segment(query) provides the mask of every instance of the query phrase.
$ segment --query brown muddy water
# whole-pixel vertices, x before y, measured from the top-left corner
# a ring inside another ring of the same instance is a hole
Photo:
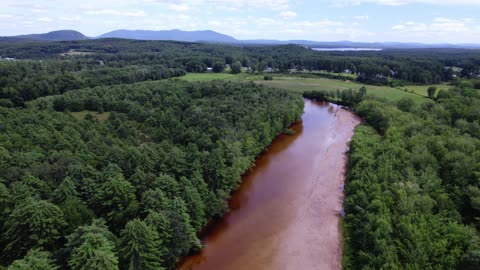
[[[208,228],[201,239],[205,246],[200,254],[185,258],[178,269],[183,270],[236,270],[331,269],[341,269],[342,248],[339,227],[339,220],[342,209],[344,176],[345,172],[347,144],[353,135],[354,127],[361,122],[354,114],[333,104],[315,102],[306,100],[302,121],[291,126],[296,132],[293,136],[282,135],[273,141],[272,145],[257,159],[255,168],[244,176],[241,187],[234,193],[229,203],[231,211],[220,220]]]

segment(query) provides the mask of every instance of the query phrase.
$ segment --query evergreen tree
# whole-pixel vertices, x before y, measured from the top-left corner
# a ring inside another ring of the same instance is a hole
[[[196,231],[192,226],[191,219],[188,212],[185,202],[179,197],[175,197],[172,201],[171,205],[167,213],[171,227],[172,244],[171,251],[176,257],[187,254],[192,250],[197,250],[201,248],[200,240],[196,236]]]
[[[172,245],[172,236],[171,225],[167,216],[164,211],[158,212],[150,211],[145,219],[145,223],[153,229],[157,234],[159,242],[158,245],[159,245],[158,249],[162,256],[162,260],[167,268],[171,268],[175,266],[176,258],[170,250],[169,250]]]
[[[41,249],[31,249],[24,258],[14,261],[6,270],[56,270],[60,268],[56,265],[49,252],[42,251]]]
[[[71,178],[70,177],[66,177],[54,191],[52,195],[54,202],[58,203],[63,202],[67,200],[76,198],[78,194],[76,190],[75,185]]]
[[[114,231],[118,231],[127,220],[135,215],[138,209],[138,202],[136,201],[135,188],[119,174],[110,178],[97,189],[94,199],[94,208],[100,216],[105,217],[107,221],[114,229]]]
[[[160,251],[161,243],[156,232],[144,222],[138,219],[133,219],[127,223],[121,234],[121,253],[124,260],[129,270],[157,270],[164,269],[161,265],[162,252]]]
[[[72,270],[118,270],[118,260],[114,252],[114,246],[106,237],[101,234],[89,232],[80,237],[83,242],[80,246],[73,248],[68,264]]]
[[[108,229],[104,220],[100,219],[91,221],[93,222],[89,225],[80,227],[73,233],[67,237],[68,241],[67,245],[68,263],[72,270],[103,269],[114,270],[118,270],[118,259],[115,250],[114,243],[116,242],[116,238]]]
[[[17,206],[13,210],[6,220],[3,226],[2,242],[6,243],[1,253],[2,259],[10,260],[21,257],[31,248],[41,247],[52,248],[60,236],[61,230],[65,224],[62,211],[55,205],[46,201],[29,198]]]
[[[158,188],[153,190],[152,189],[148,190],[144,193],[143,193],[141,202],[143,210],[144,213],[148,213],[150,211],[154,211],[158,212],[167,209],[169,202],[169,201],[165,194],[161,189]]]

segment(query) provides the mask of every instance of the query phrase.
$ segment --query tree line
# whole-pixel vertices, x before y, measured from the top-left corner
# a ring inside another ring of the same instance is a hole
[[[22,61],[0,61],[0,104],[21,105],[30,100],[49,94],[60,94],[63,89],[71,90],[80,87],[89,87],[154,80],[183,75],[187,72],[208,72],[210,68],[214,72],[223,72],[228,65],[233,73],[242,72],[242,67],[251,72],[261,73],[265,71],[279,72],[322,71],[337,73],[347,72],[357,75],[357,81],[362,83],[398,86],[406,83],[425,84],[435,84],[453,80],[454,76],[472,79],[480,75],[480,59],[478,51],[453,49],[415,50],[387,50],[376,52],[321,52],[295,45],[269,46],[240,46],[162,41],[145,41],[114,39],[100,39],[96,40],[29,43],[16,43],[0,42],[0,57],[14,57]],[[72,50],[85,53],[78,55],[61,55]]]
[[[406,98],[394,103],[369,98],[353,105],[354,109],[368,124],[358,127],[351,143],[345,192],[345,247],[344,268],[349,269],[478,269],[480,260],[480,166],[480,149],[479,116],[480,95],[471,82],[459,82],[453,89],[440,91],[436,96],[432,93],[435,102],[428,102],[418,105]]]
[[[0,251],[0,264],[9,270],[28,269],[172,269],[180,257],[202,248],[196,234],[209,220],[227,211],[227,200],[232,190],[238,187],[241,175],[252,166],[255,158],[274,138],[299,117],[303,111],[303,101],[300,95],[281,90],[274,90],[252,84],[228,82],[192,83],[168,80],[115,86],[99,86],[38,99],[28,103],[25,108],[0,108]],[[76,112],[87,113],[79,120]]]

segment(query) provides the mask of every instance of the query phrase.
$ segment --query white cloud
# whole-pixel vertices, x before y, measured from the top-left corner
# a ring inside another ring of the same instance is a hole
[[[207,5],[217,8],[222,9],[236,10],[252,8],[261,8],[271,10],[285,10],[289,8],[290,2],[293,0],[234,0],[236,1],[228,0],[143,0],[144,2],[149,3],[156,3],[172,5],[183,5],[188,6],[191,8],[194,6],[201,7]]]
[[[62,17],[58,18],[62,21],[69,22],[76,22],[81,21],[82,18],[79,16],[74,16],[72,17]]]
[[[210,26],[212,26],[216,27],[221,26],[222,23],[220,21],[216,20],[211,20],[206,23]]]
[[[284,11],[282,12],[278,15],[281,15],[279,16],[285,19],[293,18],[297,16],[297,13],[296,13],[292,11]]]
[[[255,21],[256,23],[256,25],[261,27],[264,26],[272,25],[276,23],[276,20],[275,20],[271,18],[259,18]]]
[[[437,17],[430,23],[426,23],[414,22],[410,21],[403,24],[395,25],[392,28],[392,30],[398,31],[406,33],[419,33],[429,34],[426,32],[435,33],[443,33],[447,34],[451,32],[466,32],[475,30],[473,22],[475,21],[470,18],[462,19],[454,19],[441,17]]]
[[[42,18],[38,18],[37,21],[44,22],[52,22],[52,19],[48,17],[40,17]]]
[[[420,4],[443,5],[450,5],[454,6],[469,5],[473,5],[477,6],[480,5],[480,0],[334,0],[330,2],[334,6],[341,6],[339,7],[348,6],[352,6],[364,4],[373,4],[391,6],[399,6],[413,4]]]
[[[480,30],[476,25],[475,20],[471,18],[452,18],[438,17],[429,22],[418,22],[410,21],[392,26],[392,34],[398,41],[406,41],[404,40],[429,43],[433,43],[441,40],[441,42],[460,43],[468,42],[474,37],[480,36]]]
[[[15,17],[13,15],[9,14],[0,14],[0,19],[9,19]]]
[[[190,6],[188,4],[182,3],[184,4],[169,4],[168,7],[170,9],[177,12],[184,12],[190,9]]]
[[[360,15],[358,16],[357,16],[352,17],[356,20],[369,20],[369,16],[367,15]]]
[[[115,16],[134,17],[142,17],[146,15],[144,11],[143,10],[135,11],[127,11],[108,9],[101,9],[99,10],[89,10],[84,12],[84,14],[89,15],[106,15]]]

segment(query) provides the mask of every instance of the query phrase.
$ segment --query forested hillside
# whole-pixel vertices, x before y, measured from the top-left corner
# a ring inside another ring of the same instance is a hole
[[[209,219],[226,211],[229,193],[239,185],[240,175],[252,166],[254,159],[273,139],[300,116],[303,110],[301,95],[248,84],[226,82],[198,83],[164,81],[114,86],[105,86],[84,89],[38,99],[27,104],[27,108],[0,108],[0,260],[0,264],[10,269],[172,269],[180,256],[199,249],[201,245],[195,234]],[[79,119],[80,113],[87,114]]]
[[[377,52],[320,52],[296,45],[270,46],[237,46],[157,41],[144,41],[113,39],[31,43],[14,43],[0,42],[0,58],[17,59],[16,61],[0,60],[0,106],[22,106],[27,102],[36,98],[82,88],[106,85],[123,84],[181,76],[188,72],[222,72],[228,64],[237,74],[243,69],[251,73],[276,72],[280,73],[322,71],[338,73],[346,72],[359,82],[369,84],[400,86],[410,83],[421,84],[434,84],[451,81],[454,77],[473,78],[480,77],[480,58],[477,50],[388,50]],[[334,78],[353,79],[335,75]]]
[[[401,100],[396,104],[374,100],[365,100],[354,107],[371,127],[363,126],[358,127],[351,145],[345,196],[345,207],[346,245],[344,265],[345,269],[480,269],[480,125],[480,95],[471,83],[461,82],[452,90],[439,92],[434,103],[419,105],[408,99]]]

